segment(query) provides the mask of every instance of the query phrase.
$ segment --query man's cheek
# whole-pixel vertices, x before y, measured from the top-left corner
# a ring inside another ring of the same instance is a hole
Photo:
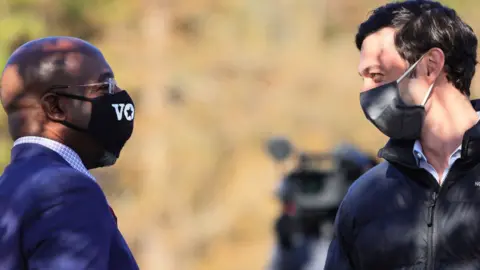
[[[87,128],[90,121],[91,115],[92,106],[90,102],[89,102],[74,100],[75,106],[70,107],[70,110],[72,117],[71,121],[77,125],[78,126],[85,129]]]
[[[408,105],[415,105],[414,99],[412,94],[411,89],[409,86],[410,80],[408,79],[403,79],[399,84],[399,92],[400,96],[402,99],[402,101]]]

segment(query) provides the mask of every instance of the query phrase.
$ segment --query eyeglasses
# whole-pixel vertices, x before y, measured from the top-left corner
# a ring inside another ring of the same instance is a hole
[[[50,87],[49,86],[49,90],[58,89],[63,89],[79,87],[95,87],[95,86],[99,87],[104,86],[108,86],[108,94],[113,94],[115,89],[117,85],[115,79],[113,78],[108,78],[107,81],[103,82],[86,84],[76,85],[54,85]]]

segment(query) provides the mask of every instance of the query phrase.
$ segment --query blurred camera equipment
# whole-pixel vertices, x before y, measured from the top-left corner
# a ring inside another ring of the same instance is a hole
[[[268,151],[275,161],[284,162],[290,158],[295,158],[296,166],[284,175],[276,194],[282,205],[282,211],[275,223],[275,229],[277,240],[281,247],[285,249],[290,249],[300,245],[304,238],[315,238],[326,237],[330,238],[332,233],[331,229],[338,208],[350,185],[367,170],[377,164],[375,159],[348,144],[341,144],[330,153],[307,153],[296,150],[286,138],[276,137],[269,141],[267,145]]]

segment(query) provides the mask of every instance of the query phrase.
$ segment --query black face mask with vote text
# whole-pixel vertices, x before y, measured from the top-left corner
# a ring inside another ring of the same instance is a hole
[[[89,98],[81,96],[64,93],[55,93],[56,95],[78,100],[90,102],[92,105],[91,117],[87,128],[82,128],[67,121],[61,121],[62,124],[75,130],[89,134],[103,146],[105,152],[101,159],[97,161],[96,167],[104,167],[113,165],[119,157],[121,151],[125,144],[132,135],[134,124],[135,109],[133,101],[127,92],[123,90],[117,93],[111,94],[107,94],[94,98]]]

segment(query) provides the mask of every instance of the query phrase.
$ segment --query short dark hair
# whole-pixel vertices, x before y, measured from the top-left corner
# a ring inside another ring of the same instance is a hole
[[[445,55],[445,64],[444,69],[447,75],[447,80],[463,93],[470,97],[470,88],[472,79],[475,73],[475,67],[477,63],[477,38],[472,28],[461,19],[454,10],[436,1],[419,0],[389,3],[374,10],[366,21],[360,24],[355,38],[356,46],[360,50],[363,42],[366,37],[385,27],[392,27],[396,29],[395,44],[400,56],[411,65],[430,49],[436,47],[441,49]]]

